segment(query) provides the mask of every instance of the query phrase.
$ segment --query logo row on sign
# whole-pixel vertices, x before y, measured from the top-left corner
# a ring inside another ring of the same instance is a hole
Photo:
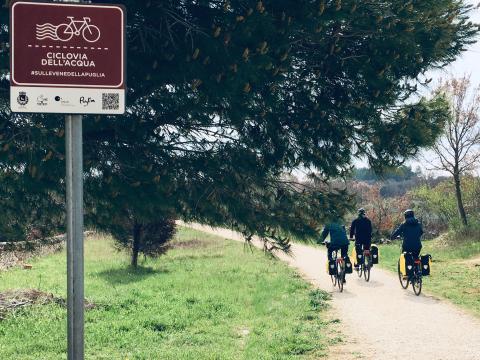
[[[99,114],[107,112],[113,114],[122,114],[125,106],[124,93],[124,89],[85,89],[63,88],[22,87],[21,87],[11,87],[11,106],[13,111],[18,112],[66,113],[77,114]]]
[[[101,94],[104,95],[101,100],[109,104],[103,106],[111,107],[114,111],[119,109],[119,94]],[[30,100],[26,92],[20,91],[17,98],[17,102],[21,107],[25,108]],[[36,99],[37,106],[47,106],[49,102],[49,98],[43,94],[39,94]],[[90,97],[80,96],[78,103],[85,107],[89,106],[91,103],[95,103],[94,99]],[[67,100],[62,98],[62,97],[58,95],[54,97],[54,101],[58,103],[63,106],[74,106]]]

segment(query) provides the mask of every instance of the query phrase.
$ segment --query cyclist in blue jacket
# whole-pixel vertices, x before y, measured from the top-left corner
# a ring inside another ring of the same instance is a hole
[[[325,225],[320,238],[320,242],[324,242],[328,235],[330,235],[330,241],[327,245],[327,253],[329,261],[333,260],[332,253],[337,250],[341,250],[341,257],[345,259],[348,255],[348,250],[349,242],[345,226],[339,216],[334,215],[332,220],[329,224]]]

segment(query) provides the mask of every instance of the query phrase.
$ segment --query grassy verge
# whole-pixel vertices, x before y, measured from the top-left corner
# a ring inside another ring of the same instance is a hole
[[[423,241],[423,246],[422,253],[429,253],[433,256],[432,275],[425,278],[424,284],[424,288],[426,292],[445,298],[462,307],[474,313],[475,315],[480,316],[480,241],[465,241],[454,244],[440,239]],[[397,273],[397,263],[400,252],[400,242],[392,244],[380,246],[380,265],[396,273]]]
[[[159,260],[147,260],[138,271],[128,268],[128,256],[115,251],[109,238],[86,241],[85,278],[86,298],[98,306],[86,312],[86,359],[270,359],[318,358],[326,355],[328,321],[323,320],[329,294],[313,289],[283,263],[267,258],[258,251],[244,252],[242,244],[223,240],[212,236],[181,228],[174,242],[175,248]],[[35,305],[16,311],[0,322],[0,352],[2,359],[66,359],[66,309],[59,304]],[[59,253],[32,261],[33,270],[16,269],[0,273],[0,292],[8,289],[35,288],[64,297],[66,289],[65,253]]]

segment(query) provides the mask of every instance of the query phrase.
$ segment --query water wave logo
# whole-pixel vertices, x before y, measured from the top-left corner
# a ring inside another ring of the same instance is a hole
[[[36,39],[39,40],[44,40],[48,39],[55,40],[60,40],[57,34],[57,30],[58,26],[56,26],[50,23],[47,23],[43,24],[37,24],[36,27]]]

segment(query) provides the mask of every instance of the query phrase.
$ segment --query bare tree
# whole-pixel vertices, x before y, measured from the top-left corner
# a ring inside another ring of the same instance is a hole
[[[453,79],[441,84],[436,91],[445,95],[449,101],[451,113],[446,124],[443,136],[438,140],[433,149],[437,157],[433,164],[434,169],[449,172],[453,177],[454,181],[459,215],[463,224],[468,225],[467,217],[462,198],[462,189],[461,182],[463,174],[473,171],[480,162],[480,120],[479,116],[480,104],[480,89],[471,87],[470,76],[465,75],[464,77],[457,79]]]

